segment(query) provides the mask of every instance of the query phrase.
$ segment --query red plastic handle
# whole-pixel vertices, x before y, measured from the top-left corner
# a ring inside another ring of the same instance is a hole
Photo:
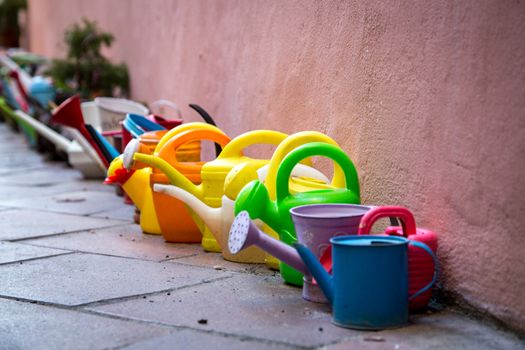
[[[362,217],[358,231],[358,235],[363,235],[370,234],[371,229],[374,223],[378,220],[382,218],[393,217],[397,217],[400,219],[403,230],[403,236],[408,238],[411,234],[412,235],[416,233],[416,225],[415,220],[412,213],[408,209],[404,207],[394,206],[378,206],[370,210]]]

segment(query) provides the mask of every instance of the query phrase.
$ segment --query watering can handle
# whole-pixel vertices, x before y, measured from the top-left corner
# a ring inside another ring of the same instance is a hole
[[[189,123],[185,123],[178,126],[174,128],[169,130],[160,140],[156,147],[155,152],[158,152],[164,145],[166,143],[173,137],[185,131],[197,129],[214,131],[222,133],[222,131],[218,128],[216,126],[201,122],[193,122]]]
[[[319,142],[313,142],[297,148],[288,154],[284,159],[277,173],[276,186],[276,199],[278,203],[282,202],[286,197],[290,195],[289,188],[289,178],[295,165],[304,158],[315,156],[323,156],[332,159],[335,163],[334,179],[339,172],[343,172],[345,184],[346,188],[356,194],[359,199],[360,193],[359,182],[357,172],[353,163],[342,149],[335,145]]]
[[[433,261],[434,265],[434,273],[431,282],[421,289],[415,293],[409,296],[409,300],[411,300],[417,297],[431,288],[436,282],[438,277],[439,271],[439,266],[436,255],[433,252],[427,245],[421,242],[416,241],[412,240],[409,240],[409,244],[422,249],[426,251],[431,257]]]
[[[279,145],[288,135],[277,131],[271,130],[256,130],[247,132],[233,139],[222,151],[218,158],[218,159],[236,157],[242,156],[242,150],[252,145],[259,144],[264,144]]]
[[[182,132],[168,140],[156,153],[157,156],[167,161],[173,165],[177,164],[178,162],[176,158],[175,153],[181,146],[189,142],[195,141],[206,140],[212,141],[219,144],[223,147],[230,142],[230,138],[220,130],[192,129]],[[172,158],[169,157],[173,154]]]
[[[315,131],[302,131],[289,136],[279,145],[272,156],[269,163],[267,175],[265,182],[267,188],[271,199],[274,200],[276,197],[276,181],[279,168],[285,156],[293,150],[301,145],[313,142],[322,142],[338,146],[338,144],[330,137],[322,133]],[[344,178],[342,170],[336,167],[332,184],[337,187],[344,187]]]
[[[177,105],[173,102],[168,100],[162,99],[158,100],[157,100],[150,104],[150,109],[152,109],[155,107],[159,107],[166,106],[170,108],[175,111],[178,117],[178,118],[182,119],[182,115],[181,111]]]
[[[416,233],[416,223],[413,214],[407,208],[398,206],[377,206],[368,211],[362,218],[358,230],[358,235],[365,235],[369,234],[374,223],[381,218],[387,218],[396,217],[400,219],[402,227],[403,236],[408,238],[410,236]]]

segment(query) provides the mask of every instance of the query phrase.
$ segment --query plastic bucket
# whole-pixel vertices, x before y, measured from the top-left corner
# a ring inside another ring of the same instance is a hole
[[[103,131],[118,130],[120,129],[120,122],[125,119],[127,114],[147,115],[149,112],[148,108],[139,103],[130,100],[124,99],[105,97],[98,97],[94,100],[99,112],[101,125]]]

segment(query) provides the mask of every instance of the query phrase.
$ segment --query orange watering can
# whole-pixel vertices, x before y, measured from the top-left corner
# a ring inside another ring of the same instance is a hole
[[[184,179],[192,184],[199,184],[201,180],[200,171],[205,162],[192,160],[188,161],[190,154],[180,154],[180,148],[196,143],[200,144],[200,140],[208,140],[219,144],[224,147],[230,140],[226,134],[216,127],[205,123],[187,123],[166,132],[155,147],[154,151],[150,152],[152,144],[142,143],[138,141],[133,141],[127,146],[123,156],[125,166],[132,171],[149,171],[148,191],[151,195],[153,207],[160,231],[168,242],[200,242],[202,233],[203,244],[218,245],[209,231],[201,221],[178,200],[162,193],[153,193],[151,189],[154,184],[169,184],[169,177],[160,170],[159,163],[173,171],[179,172]]]

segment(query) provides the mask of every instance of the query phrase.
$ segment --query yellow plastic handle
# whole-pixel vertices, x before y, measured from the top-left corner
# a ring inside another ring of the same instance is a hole
[[[185,131],[199,129],[213,131],[223,133],[219,128],[213,125],[207,123],[197,122],[192,122],[190,123],[185,123],[178,126],[170,130],[164,135],[156,146],[155,153],[159,151],[164,145],[166,143],[173,137]]]
[[[270,197],[270,199],[275,200],[276,196],[276,183],[277,173],[280,165],[285,156],[294,149],[304,144],[315,142],[322,142],[334,145],[339,147],[339,145],[330,137],[320,132],[314,131],[303,131],[290,135],[283,141],[279,145],[271,158],[265,184],[268,190]],[[338,164],[335,164],[334,175],[332,181],[332,185],[339,188],[345,187],[345,174]]]
[[[288,135],[277,131],[271,130],[255,130],[248,132],[244,133],[235,138],[223,148],[223,150],[217,159],[220,159],[238,157],[242,156],[242,150],[252,145],[259,144],[264,144],[279,145]]]

